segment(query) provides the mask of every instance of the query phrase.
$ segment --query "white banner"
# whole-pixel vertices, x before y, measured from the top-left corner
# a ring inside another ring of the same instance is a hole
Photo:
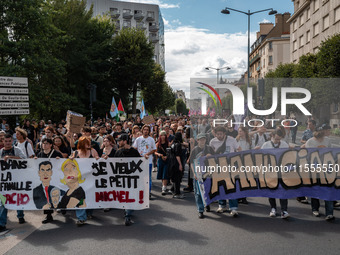
[[[28,87],[28,79],[24,77],[6,77],[0,76],[0,86],[9,87]]]
[[[113,158],[105,160],[101,159],[97,160],[93,159],[42,159],[36,159],[18,160],[12,159],[5,161],[0,159],[0,192],[6,199],[5,207],[12,210],[32,210],[66,208],[66,209],[99,208],[115,208],[141,210],[149,207],[149,182],[148,161],[144,158]]]

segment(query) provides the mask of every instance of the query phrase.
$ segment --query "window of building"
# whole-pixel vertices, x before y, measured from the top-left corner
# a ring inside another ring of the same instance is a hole
[[[327,29],[329,26],[329,15],[328,15],[324,17],[323,20],[323,30]]]
[[[296,51],[297,49],[297,41],[296,39],[293,43],[293,51]]]
[[[270,65],[273,64],[273,57],[271,56],[269,56],[268,61],[269,66]]]
[[[339,104],[333,104],[333,111],[334,113],[339,111]]]
[[[123,9],[123,13],[131,13],[131,10],[129,9]]]
[[[335,23],[336,22],[340,20],[340,6],[338,7],[334,10]]]
[[[303,47],[304,45],[304,36],[303,35],[299,37],[299,47]]]
[[[297,28],[297,21],[294,21],[293,24],[293,30],[294,32]]]
[[[310,31],[309,29],[306,33],[306,43],[310,42]]]
[[[319,34],[319,23],[318,22],[314,24],[313,27],[313,35],[315,36]]]
[[[302,12],[302,14],[299,18],[299,24],[301,27],[304,23],[304,15]]]
[[[265,59],[263,59],[263,68],[265,68]]]
[[[154,15],[155,16],[153,11],[147,11],[147,17],[150,18],[154,19]]]
[[[307,15],[306,19],[309,20],[310,18],[310,14],[311,16],[310,12],[310,8],[308,8],[306,12],[306,17]]]
[[[314,0],[314,12],[318,10],[320,5],[320,0]]]
[[[270,41],[268,46],[269,50],[270,50],[274,49],[272,47],[272,41],[271,43]]]

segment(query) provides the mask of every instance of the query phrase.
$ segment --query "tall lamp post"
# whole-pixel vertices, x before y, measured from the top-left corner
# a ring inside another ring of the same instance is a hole
[[[232,68],[228,67],[217,68],[211,67],[207,67],[204,69],[208,70],[213,69],[217,71],[217,84],[219,84],[219,71],[224,69],[228,70]]]
[[[227,7],[220,12],[223,14],[230,14],[230,12],[229,10],[238,12],[244,14],[248,16],[248,53],[247,58],[248,56],[247,74],[247,92],[249,87],[250,73],[249,68],[250,70],[250,59],[249,61],[250,55],[250,16],[254,14],[262,12],[269,11],[268,15],[273,15],[277,13],[277,11],[272,8],[251,12],[248,9],[248,12],[246,12],[231,8]],[[247,114],[248,116],[248,112],[247,110]]]

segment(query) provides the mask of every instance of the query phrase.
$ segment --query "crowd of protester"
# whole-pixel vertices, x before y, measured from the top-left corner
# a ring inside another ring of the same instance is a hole
[[[160,117],[152,125],[145,125],[139,117],[119,122],[115,120],[99,118],[91,124],[89,120],[79,133],[69,133],[64,119],[58,123],[51,121],[24,120],[23,125],[12,128],[4,117],[0,126],[0,157],[4,160],[11,158],[102,158],[107,159],[113,157],[145,157],[149,162],[150,184],[150,199],[152,199],[152,171],[157,172],[156,179],[161,180],[162,188],[160,193],[164,196],[171,195],[175,199],[185,199],[183,192],[194,192],[199,218],[204,218],[204,211],[210,212],[210,206],[204,207],[197,182],[190,169],[195,159],[201,156],[230,153],[243,150],[285,148],[297,146],[296,141],[297,127],[288,127],[290,123],[283,126],[270,126],[266,124],[260,127],[239,126],[237,129],[229,124],[214,126],[213,120],[207,117],[196,116],[190,118],[186,116]],[[302,147],[310,148],[317,147],[332,147],[329,139],[330,127],[325,124],[317,128],[315,120],[310,119],[301,139]],[[229,212],[234,217],[239,216],[238,203],[248,204],[247,198],[229,199]],[[83,225],[87,219],[92,219],[93,210],[79,209],[76,213],[78,225]],[[333,207],[340,205],[335,201],[325,201],[326,209],[326,220],[334,220]],[[281,211],[281,218],[289,218],[287,199],[280,199]],[[319,217],[320,200],[312,198],[311,202],[313,215]],[[276,199],[269,198],[270,217],[277,217]],[[7,210],[3,207],[0,217],[0,230],[6,229],[7,215]],[[53,210],[43,208],[46,216],[42,222],[47,223],[53,221]],[[227,200],[219,200],[217,212],[224,213],[227,209]],[[131,216],[132,210],[125,210],[125,225],[132,225]],[[25,223],[24,211],[18,211],[17,216],[20,224]],[[183,175],[187,171],[187,181],[185,188],[181,190]],[[307,197],[297,198],[299,202],[308,203]],[[59,209],[58,212],[65,214],[67,212]],[[109,211],[110,207],[103,210]]]

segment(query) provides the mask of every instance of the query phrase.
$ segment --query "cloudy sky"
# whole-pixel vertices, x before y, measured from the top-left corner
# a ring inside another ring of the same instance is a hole
[[[273,8],[279,13],[289,12],[293,13],[293,2],[290,0],[229,0],[130,0],[136,2],[157,4],[160,6],[165,26],[165,62],[167,75],[166,79],[173,89],[181,89],[188,93],[190,89],[190,78],[211,78],[216,77],[216,70],[207,71],[204,67],[212,67],[219,68],[229,66],[230,70],[221,71],[220,75],[224,78],[238,78],[246,71],[247,59],[247,15],[235,12],[231,12],[229,15],[221,14],[221,10],[227,7],[247,12],[252,12],[269,8]],[[274,22],[274,16],[269,16],[267,12],[262,12],[251,16],[251,45],[255,38],[255,34],[259,29],[259,23],[264,22]]]

